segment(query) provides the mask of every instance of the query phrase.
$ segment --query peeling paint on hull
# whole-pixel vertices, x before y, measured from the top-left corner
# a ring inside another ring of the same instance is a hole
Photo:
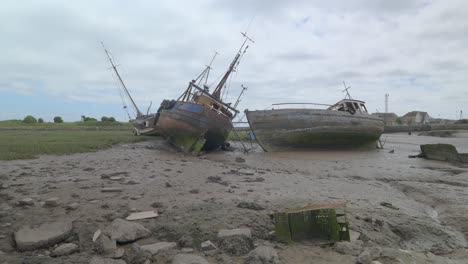
[[[186,102],[178,102],[173,108],[164,110],[160,112],[160,116],[157,124],[158,130],[173,144],[185,152],[190,153],[197,154],[202,150],[214,150],[224,144],[229,133],[232,129],[232,125],[231,121],[228,117],[221,115],[209,108],[192,103]]]
[[[374,147],[376,142],[382,133],[384,125],[382,119],[370,115],[357,113],[353,115],[347,112],[313,109],[280,109],[278,110],[246,111],[246,115],[252,130],[259,144],[267,151],[274,151],[294,149],[319,148]]]

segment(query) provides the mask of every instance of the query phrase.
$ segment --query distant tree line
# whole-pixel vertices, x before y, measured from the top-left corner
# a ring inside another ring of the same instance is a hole
[[[104,122],[116,122],[116,119],[113,117],[109,117],[103,116],[102,118],[101,116],[101,121]],[[88,117],[84,115],[81,116],[81,121],[85,122],[92,121],[97,121],[97,119],[92,117]]]
[[[25,123],[29,124],[40,123],[44,123],[44,122],[43,118],[39,118],[37,119],[31,115],[29,115],[25,117],[22,122]],[[63,123],[63,119],[59,116],[53,117],[54,123]]]

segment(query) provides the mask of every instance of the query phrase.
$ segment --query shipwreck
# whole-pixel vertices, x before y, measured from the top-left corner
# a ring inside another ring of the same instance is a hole
[[[236,69],[240,62],[241,57],[243,56],[248,48],[247,42],[252,40],[243,33],[245,38],[240,48],[223,76],[211,94],[207,82],[211,66],[211,62],[206,68],[196,79],[191,81],[186,89],[177,100],[164,100],[161,105],[157,113],[157,129],[168,141],[182,150],[187,153],[198,154],[201,150],[208,151],[213,150],[225,146],[228,135],[233,129],[232,119],[240,112],[232,106],[222,100],[222,92],[225,87],[230,76]]]
[[[266,151],[277,151],[295,149],[320,148],[338,148],[371,146],[375,147],[377,141],[380,137],[384,128],[384,124],[381,118],[369,114],[363,101],[352,99],[348,92],[346,98],[332,105],[320,104],[311,104],[314,105],[329,106],[327,109],[318,109],[298,108],[293,105],[302,105],[311,103],[275,104],[275,106],[282,105],[292,105],[292,107],[281,109],[277,109],[253,111],[246,110],[245,112],[251,129],[259,145]]]

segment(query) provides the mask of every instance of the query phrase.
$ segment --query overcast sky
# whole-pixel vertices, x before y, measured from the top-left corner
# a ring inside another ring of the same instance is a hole
[[[384,94],[389,93],[389,110],[400,115],[412,110],[427,111],[433,117],[455,118],[462,109],[468,117],[468,1],[458,0],[383,0],[327,1],[311,0],[283,1],[279,0],[173,1],[13,1],[3,0],[0,14],[0,119],[22,118],[29,113],[50,120],[56,115],[62,115],[66,121],[79,120],[81,115],[99,117],[106,115],[125,120],[117,83],[100,44],[102,40],[115,59],[124,80],[140,108],[145,111],[151,100],[155,111],[162,99],[175,99],[182,93],[190,80],[196,77],[210,61],[215,51],[220,52],[213,65],[211,84],[225,71],[243,40],[240,32],[248,29],[248,34],[254,39],[232,79],[226,100],[235,101],[243,84],[249,88],[238,107],[242,110],[265,109],[273,103],[295,102],[333,103],[344,97],[342,81],[350,86],[353,98],[365,100],[370,111],[385,111]]]

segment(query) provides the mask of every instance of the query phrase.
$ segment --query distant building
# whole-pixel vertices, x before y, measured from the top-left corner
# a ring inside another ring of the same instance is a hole
[[[398,116],[394,113],[372,113],[372,115],[377,116],[382,119],[383,119],[385,125],[396,125],[398,124],[397,119],[398,121]]]
[[[414,125],[429,124],[431,119],[428,113],[427,112],[417,111],[411,111],[413,112],[409,112],[402,117],[401,116],[401,121],[403,124],[410,125]]]

